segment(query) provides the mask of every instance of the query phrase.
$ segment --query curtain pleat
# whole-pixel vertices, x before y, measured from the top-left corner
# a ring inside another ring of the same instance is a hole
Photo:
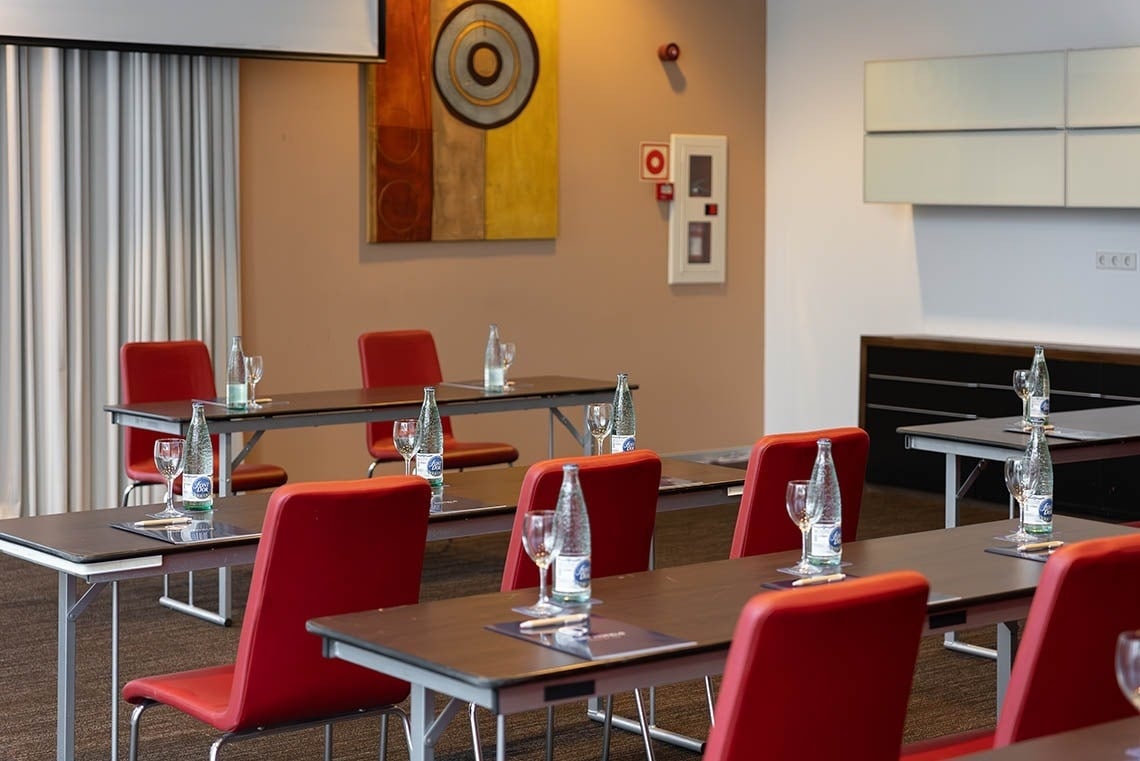
[[[102,405],[118,400],[118,347],[126,341],[201,338],[216,357],[225,355],[228,335],[238,332],[240,291],[237,225],[237,63],[231,59],[3,46],[0,96],[3,100],[0,181],[0,368],[0,517],[61,512],[116,505],[123,480],[120,457],[121,433],[113,427]]]

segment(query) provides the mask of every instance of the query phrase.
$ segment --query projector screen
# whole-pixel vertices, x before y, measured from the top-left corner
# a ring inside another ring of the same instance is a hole
[[[0,41],[16,44],[203,53],[224,55],[375,62],[384,58],[384,0],[0,0]]]

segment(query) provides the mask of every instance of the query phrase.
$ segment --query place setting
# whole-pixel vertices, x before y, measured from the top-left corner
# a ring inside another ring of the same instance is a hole
[[[1034,464],[1035,455],[1028,455],[1005,460],[1004,471],[1005,484],[1018,509],[1018,522],[1015,530],[1007,534],[996,536],[995,540],[1009,544],[987,547],[986,552],[1040,562],[1044,562],[1065,543],[1053,530],[1052,470],[1050,461],[1046,462],[1038,455]],[[1049,457],[1046,450],[1043,457]]]
[[[554,510],[532,510],[523,515],[522,545],[525,551],[538,568],[539,576],[538,598],[533,604],[511,608],[515,612],[531,617],[522,621],[508,621],[486,625],[486,629],[589,660],[616,658],[683,647],[695,643],[630,623],[594,614],[591,609],[602,602],[592,597],[585,601],[559,603],[551,599],[547,579],[548,571],[561,551],[563,536]]]

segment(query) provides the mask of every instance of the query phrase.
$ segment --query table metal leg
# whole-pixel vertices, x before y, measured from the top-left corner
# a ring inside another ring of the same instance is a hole
[[[60,571],[58,583],[57,665],[57,761],[70,761],[74,758],[75,738],[76,665],[76,628],[70,612],[77,601],[77,579]]]
[[[111,724],[110,740],[111,744],[111,761],[118,761],[118,741],[119,691],[119,593],[118,581],[111,582],[112,595],[111,624],[111,672],[110,676]]]
[[[957,455],[948,452],[945,456],[945,485],[944,490],[945,528],[957,527],[959,519],[959,499],[971,487],[983,468],[985,461],[981,459],[964,483],[960,483],[960,463]],[[993,659],[998,658],[998,653],[992,649],[968,643],[960,642],[956,639],[956,632],[952,631],[944,633],[944,648],[972,656]]]
[[[1000,714],[1008,686],[1012,664],[1019,644],[1020,626],[1017,621],[999,623],[997,627],[997,713]]]

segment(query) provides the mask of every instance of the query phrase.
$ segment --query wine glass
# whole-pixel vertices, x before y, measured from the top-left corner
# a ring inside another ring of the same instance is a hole
[[[417,418],[405,418],[393,421],[392,436],[394,446],[403,458],[405,463],[405,475],[410,475],[410,460],[417,452],[420,442],[417,436]]]
[[[783,573],[798,576],[811,576],[821,574],[822,568],[808,562],[808,547],[811,528],[818,521],[822,503],[810,494],[810,482],[805,480],[793,480],[788,482],[786,490],[786,507],[789,515],[799,528],[802,535],[802,551],[800,561],[794,566],[777,569]]]
[[[1026,431],[1030,430],[1029,418],[1030,380],[1030,369],[1019,369],[1013,371],[1012,382],[1013,389],[1022,401],[1022,429]]]
[[[161,519],[183,517],[184,513],[174,508],[172,484],[174,479],[182,472],[184,464],[184,440],[179,438],[162,438],[156,440],[154,446],[154,461],[159,474],[163,477],[166,489],[165,494],[165,506],[163,510],[157,513],[149,514],[149,517]]]
[[[1128,630],[1120,633],[1117,639],[1115,655],[1115,670],[1117,682],[1125,697],[1140,712],[1140,630]]]
[[[1031,487],[1029,462],[1024,456],[1006,459],[1004,467],[1004,475],[1007,488],[1018,506],[1018,529],[1011,533],[997,538],[1003,541],[1018,543],[1034,541],[1039,538],[1027,532],[1024,527],[1024,500]]]
[[[603,453],[602,445],[605,438],[612,430],[613,403],[605,402],[603,403],[592,403],[586,406],[586,419],[589,430],[595,441],[595,454],[599,455]]]
[[[514,609],[518,612],[537,617],[549,616],[562,611],[560,607],[551,602],[547,589],[547,570],[560,550],[562,539],[553,510],[533,510],[523,515],[522,540],[524,549],[538,567],[539,575],[539,599],[534,605]]]
[[[246,370],[247,380],[249,388],[247,408],[259,408],[261,405],[256,402],[256,385],[261,380],[263,372],[263,357],[260,355],[247,355],[244,359]]]
[[[513,384],[507,378],[510,368],[516,357],[516,346],[514,342],[500,342],[501,353],[504,379],[504,386],[509,386]]]

